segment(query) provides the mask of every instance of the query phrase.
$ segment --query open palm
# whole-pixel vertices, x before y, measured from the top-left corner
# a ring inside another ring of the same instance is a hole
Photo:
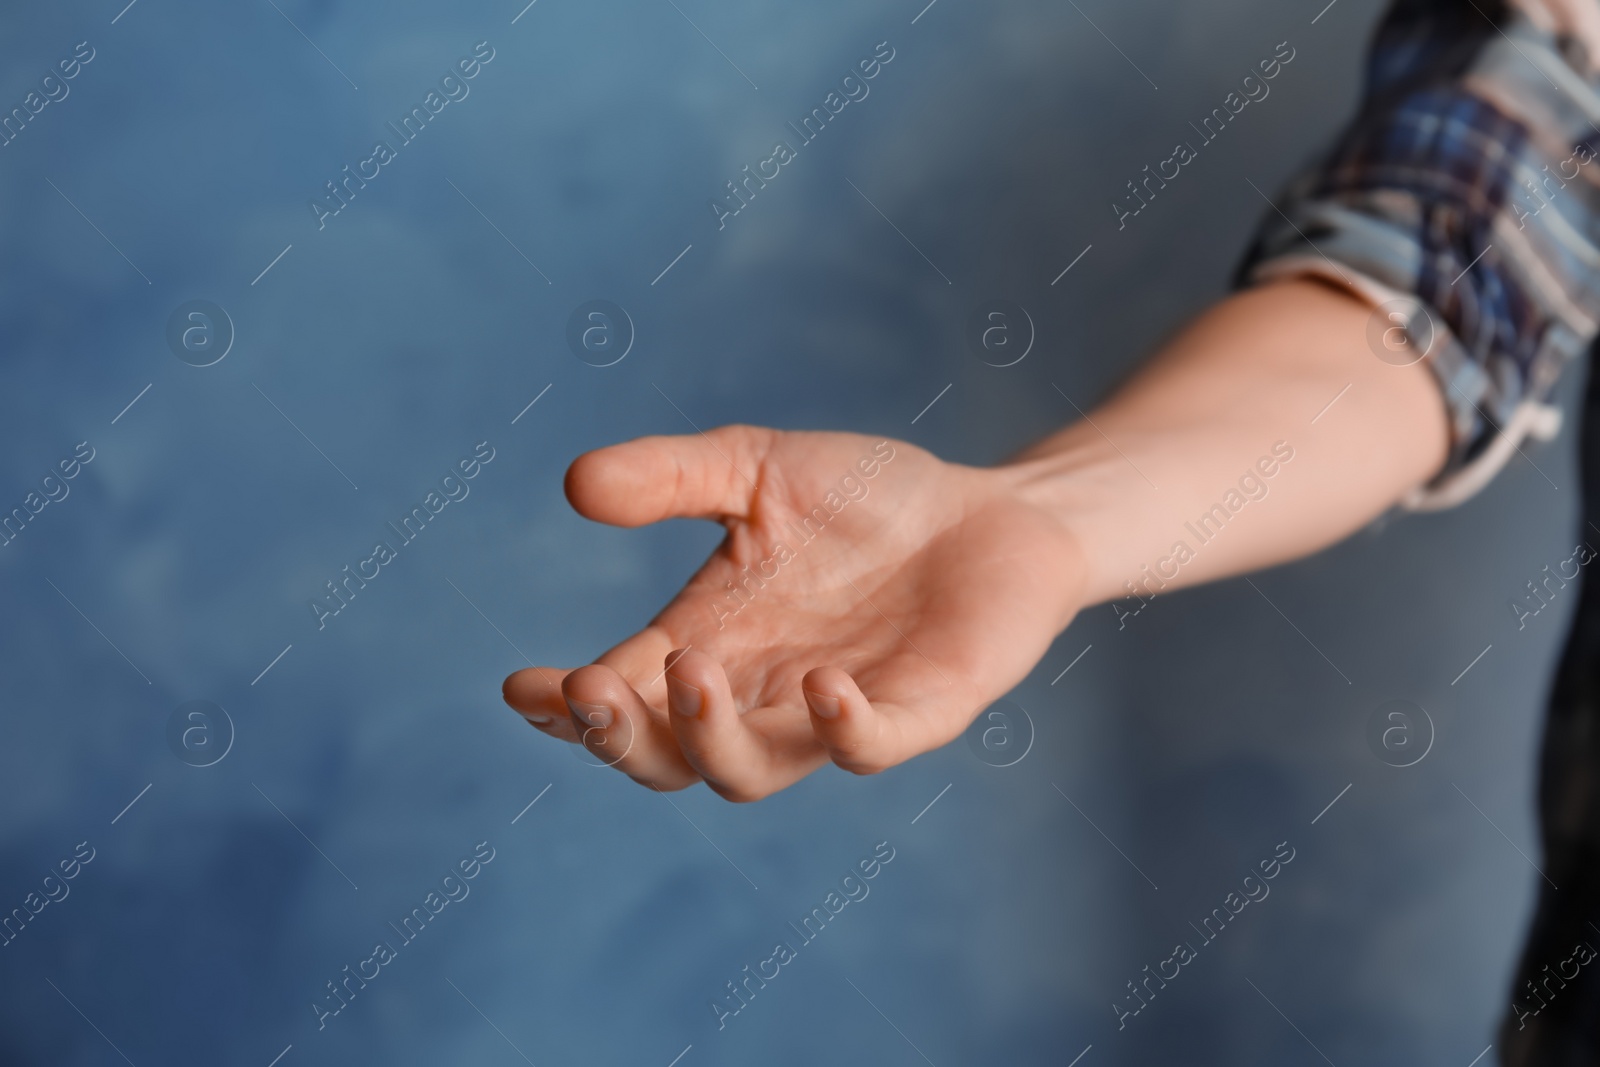
[[[643,438],[580,456],[567,473],[567,495],[581,515],[614,525],[638,526],[677,516],[720,521],[728,534],[704,565],[649,625],[587,666],[570,671],[540,667],[516,672],[503,685],[506,700],[546,733],[579,743],[640,782],[663,790],[703,781],[728,800],[759,800],[830,761],[859,774],[879,771],[955,739],[981,710],[1023,679],[1074,613],[1084,578],[1077,546],[1060,521],[1022,499],[1013,467],[988,470],[949,464],[915,446],[852,434],[794,433],[732,425],[695,436]]]

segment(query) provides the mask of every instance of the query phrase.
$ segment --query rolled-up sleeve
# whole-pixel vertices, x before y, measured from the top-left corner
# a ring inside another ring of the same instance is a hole
[[[1397,364],[1423,358],[1437,380],[1449,413],[1451,443],[1444,469],[1403,503],[1425,511],[1459,503],[1487,483],[1527,437],[1550,438],[1559,428],[1559,414],[1546,402],[1557,379],[1592,343],[1600,326],[1600,142],[1600,96],[1580,44],[1501,11],[1494,20],[1471,5],[1408,2],[1398,5],[1375,35],[1365,98],[1357,117],[1326,156],[1292,180],[1264,220],[1238,274],[1241,285],[1310,274],[1349,290],[1374,308],[1367,335],[1375,357]]]

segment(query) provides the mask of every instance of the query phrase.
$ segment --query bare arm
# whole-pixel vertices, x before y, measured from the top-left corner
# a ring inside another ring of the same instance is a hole
[[[1441,468],[1447,449],[1447,421],[1439,386],[1425,365],[1395,366],[1378,359],[1366,342],[1370,308],[1350,295],[1314,280],[1280,282],[1233,296],[1204,313],[1163,348],[1136,376],[1087,417],[1022,453],[1012,471],[1024,495],[1059,513],[1083,546],[1086,570],[1082,606],[1128,595],[1125,581],[1145,590],[1161,559],[1171,560],[1156,577],[1169,590],[1272,565],[1315,552],[1354,532]],[[1232,518],[1212,512],[1231,489],[1247,504]],[[1238,482],[1251,473],[1267,495],[1254,501]],[[1178,565],[1171,549],[1182,540],[1195,551],[1191,561]],[[1279,441],[1294,453],[1287,463],[1272,451]]]
[[[579,743],[643,784],[671,790],[703,780],[729,800],[758,800],[830,761],[859,774],[879,771],[952,740],[987,706],[1023,679],[1081,607],[1128,595],[1128,585],[1164,591],[1310,554],[1355,530],[1435,472],[1446,456],[1447,425],[1439,389],[1424,366],[1388,366],[1366,346],[1367,308],[1354,298],[1319,282],[1278,282],[1224,300],[1182,332],[1109,401],[1012,462],[989,470],[947,463],[912,445],[851,434],[793,433],[736,425],[693,436],[644,438],[581,455],[568,472],[567,493],[576,510],[594,520],[633,527],[677,516],[721,522],[728,537],[651,624],[585,668],[529,668],[506,679],[504,695],[537,729]]]

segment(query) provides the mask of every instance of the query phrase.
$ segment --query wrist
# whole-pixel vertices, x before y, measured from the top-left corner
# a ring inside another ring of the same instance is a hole
[[[1097,437],[1093,440],[1048,441],[991,470],[1009,498],[1038,516],[1042,528],[1049,530],[1055,585],[1064,591],[1062,629],[1081,609],[1126,595],[1123,584],[1128,575],[1123,573],[1117,546],[1117,529],[1126,527],[1126,516],[1118,514],[1118,505],[1139,490],[1150,491],[1122,457]]]

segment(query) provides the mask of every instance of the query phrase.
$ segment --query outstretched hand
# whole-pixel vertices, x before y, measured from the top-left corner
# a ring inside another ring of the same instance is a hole
[[[751,801],[781,790],[829,761],[855,773],[875,773],[956,739],[981,710],[1022,680],[1077,609],[1085,575],[1078,546],[1059,519],[1023,498],[1019,468],[981,469],[950,464],[909,444],[843,433],[798,433],[731,425],[694,436],[642,438],[579,456],[567,473],[566,494],[577,512],[596,521],[630,528],[680,516],[721,522],[728,535],[684,588],[646,627],[590,664],[573,670],[539,667],[518,671],[504,681],[504,698],[537,728],[558,739],[579,743],[642,784],[668,791],[703,781],[727,800]]]

